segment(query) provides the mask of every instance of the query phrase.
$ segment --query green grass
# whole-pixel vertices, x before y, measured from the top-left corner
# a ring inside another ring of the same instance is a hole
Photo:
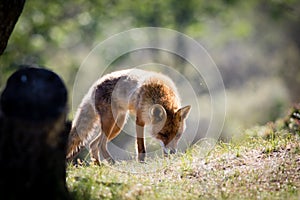
[[[69,189],[75,199],[170,199],[300,199],[300,140],[297,134],[293,134],[281,128],[278,128],[278,124],[270,124],[265,126],[255,127],[245,131],[244,137],[234,138],[228,143],[219,142],[212,151],[205,155],[203,153],[203,146],[196,145],[187,150],[185,154],[178,154],[169,158],[163,158],[149,159],[146,164],[137,163],[136,161],[129,161],[118,163],[113,166],[104,165],[100,166],[91,165],[87,166],[68,166],[67,173],[67,181]]]

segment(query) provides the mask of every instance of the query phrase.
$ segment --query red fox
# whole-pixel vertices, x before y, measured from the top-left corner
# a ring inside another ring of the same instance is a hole
[[[67,159],[71,159],[78,152],[81,147],[91,140],[90,137],[95,130],[100,130],[94,139],[89,143],[91,159],[98,164],[100,164],[100,152],[104,159],[111,163],[115,163],[107,149],[107,143],[118,135],[123,127],[129,112],[135,115],[136,119],[136,138],[138,154],[138,161],[144,162],[146,153],[144,141],[144,126],[149,125],[151,135],[159,141],[162,147],[164,155],[168,155],[168,153],[176,153],[178,142],[182,135],[185,129],[185,120],[190,112],[191,106],[189,105],[181,108],[180,103],[180,99],[175,85],[171,79],[166,76],[159,73],[137,69],[130,69],[113,72],[104,76],[95,82],[83,99],[75,115],[69,137],[67,155]]]

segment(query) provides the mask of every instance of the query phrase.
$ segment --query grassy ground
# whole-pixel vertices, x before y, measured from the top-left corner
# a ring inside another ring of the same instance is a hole
[[[277,123],[255,128],[245,131],[243,138],[235,138],[229,143],[218,143],[212,151],[205,155],[203,154],[207,149],[201,145],[196,145],[187,150],[185,154],[178,154],[172,157],[164,159],[160,158],[148,160],[146,164],[142,164],[132,161],[119,163],[112,167],[106,165],[100,166],[68,166],[68,172],[67,182],[70,190],[76,199],[172,199],[300,199],[300,140],[298,135],[290,133],[286,130],[280,127],[280,123]],[[129,170],[135,172],[130,174]]]

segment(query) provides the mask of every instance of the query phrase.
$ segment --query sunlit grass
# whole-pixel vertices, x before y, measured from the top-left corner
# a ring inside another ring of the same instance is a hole
[[[267,126],[258,127],[245,131],[245,136],[237,139],[233,138],[230,143],[219,142],[212,151],[208,151],[205,155],[202,153],[204,149],[202,145],[196,145],[187,150],[186,153],[182,153],[166,158],[160,158],[160,157],[148,159],[146,163],[139,163],[135,161],[128,161],[120,162],[112,166],[107,165],[97,166],[93,165],[87,166],[68,166],[67,174],[68,172],[67,182],[70,190],[76,199],[200,199],[299,199],[300,195],[299,188],[300,190],[300,140],[298,136],[272,125],[265,125]]]

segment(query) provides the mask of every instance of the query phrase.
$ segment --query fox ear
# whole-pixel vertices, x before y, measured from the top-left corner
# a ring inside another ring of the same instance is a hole
[[[159,104],[157,104],[153,105],[150,109],[150,114],[149,112],[151,121],[152,124],[157,124],[157,123],[165,121],[167,117],[166,111],[165,111],[164,107]]]
[[[177,115],[181,116],[180,117],[180,121],[182,121],[187,118],[188,115],[190,111],[191,107],[190,105],[180,108],[177,112]]]

